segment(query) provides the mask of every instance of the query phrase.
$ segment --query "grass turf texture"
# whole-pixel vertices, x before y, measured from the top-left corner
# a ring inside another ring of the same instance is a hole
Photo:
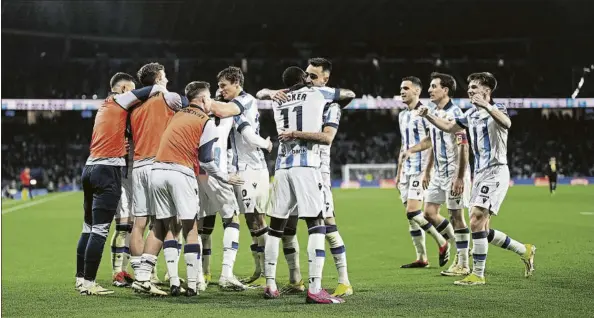
[[[129,289],[117,289],[113,296],[93,297],[80,296],[74,289],[75,253],[76,245],[82,226],[82,193],[42,197],[35,200],[49,199],[42,203],[10,212],[16,206],[32,202],[2,202],[2,316],[95,316],[100,317],[122,315],[127,317],[156,316],[294,316],[298,315],[387,316],[591,316],[594,303],[593,278],[594,250],[594,215],[580,212],[594,212],[594,187],[559,186],[556,196],[550,198],[547,187],[511,187],[499,216],[493,220],[492,226],[523,242],[538,246],[535,277],[528,279],[523,278],[523,264],[515,253],[490,245],[487,265],[487,286],[459,287],[452,284],[455,278],[440,277],[435,243],[428,235],[427,244],[432,267],[428,269],[399,269],[400,265],[414,260],[414,252],[404,211],[396,191],[381,189],[334,190],[339,229],[346,243],[350,277],[356,293],[341,305],[305,305],[303,296],[285,296],[278,300],[264,300],[260,289],[240,293],[221,292],[214,285],[197,298],[154,298],[135,294]],[[250,275],[253,268],[248,230],[242,223],[240,245],[235,271],[239,278]],[[221,265],[222,226],[217,225],[213,239],[213,279],[218,279]],[[97,280],[105,287],[111,287],[111,266],[108,240]],[[331,255],[327,250],[323,284],[331,293],[336,285],[337,276]],[[301,223],[299,230],[302,275],[307,278],[306,227]],[[288,271],[281,251],[278,268],[279,286],[288,280]],[[163,277],[166,268],[160,255],[159,276]],[[183,256],[180,260],[180,276],[186,276]]]

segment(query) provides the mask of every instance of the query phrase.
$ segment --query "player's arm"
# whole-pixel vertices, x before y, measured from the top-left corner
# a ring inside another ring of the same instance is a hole
[[[237,131],[243,136],[248,143],[254,147],[266,149],[271,152],[272,148],[272,143],[269,137],[266,139],[264,139],[255,132],[253,128],[246,119],[244,115],[235,116],[234,121],[235,122]]]
[[[465,116],[457,118],[453,121],[448,120],[440,118],[429,112],[428,106],[419,106],[418,114],[428,120],[432,124],[441,130],[450,133],[454,133],[463,130],[467,125],[467,119]]]
[[[469,160],[469,145],[467,136],[465,131],[461,131],[456,134],[458,157],[458,167],[457,178],[463,179],[465,175]]]
[[[511,120],[507,113],[507,112],[504,107],[499,108],[499,107],[493,105],[489,105],[489,106],[485,108],[498,125],[505,129],[510,129],[511,127]]]
[[[159,85],[152,85],[137,89],[133,90],[120,94],[114,95],[114,100],[118,105],[126,110],[130,110],[130,108],[136,105],[145,101],[149,98],[160,92],[162,93],[167,92],[166,87]]]
[[[163,97],[168,107],[174,111],[177,111],[188,106],[189,105],[189,101],[186,96],[183,96],[177,93],[173,92],[163,92]]]
[[[331,145],[333,139],[337,131],[331,132],[331,129],[325,129],[321,132],[313,132],[291,131],[284,131],[279,134],[279,141],[287,141],[296,139],[308,141],[319,144],[324,145]]]
[[[432,142],[430,137],[426,136],[417,144],[407,150],[405,154],[405,159],[407,158],[411,155],[415,153],[423,151],[428,149],[432,147]]]
[[[213,154],[213,147],[218,138],[215,124],[212,120],[208,120],[204,127],[198,148],[198,159],[200,168],[207,172],[209,176],[211,176],[224,183],[237,184],[242,184],[237,182],[238,180],[229,177],[226,171],[221,171],[215,162]]]
[[[352,90],[339,88],[323,87],[314,87],[323,94],[324,98],[329,102],[335,102],[341,106],[341,108],[345,107],[357,96]]]

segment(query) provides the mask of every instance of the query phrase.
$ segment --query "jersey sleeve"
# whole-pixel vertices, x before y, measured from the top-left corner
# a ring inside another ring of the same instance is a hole
[[[240,133],[242,133],[243,129],[244,129],[248,126],[250,126],[250,124],[245,113],[242,112],[242,113],[233,117],[233,127]]]
[[[150,97],[154,95],[159,92],[167,92],[166,87],[159,85],[152,85],[142,88],[133,90],[122,94],[118,94],[114,96],[114,101],[121,107],[128,110],[136,104],[141,103],[145,101]]]
[[[226,182],[227,176],[226,172],[221,171],[215,162],[214,158],[214,154],[213,147],[215,143],[218,139],[217,134],[217,128],[214,122],[209,119],[205,125],[202,133],[198,147],[198,159],[200,168],[204,170],[208,175],[213,177],[223,182]]]
[[[319,91],[323,95],[326,102],[335,102],[339,101],[340,95],[340,89],[338,88],[324,87],[313,87],[313,89]]]
[[[455,117],[455,121],[457,125],[463,128],[468,128],[468,118],[476,109],[474,108],[472,108],[468,110],[459,117]]]
[[[509,115],[507,111],[507,109],[505,105],[506,104],[500,103],[496,103],[494,106],[500,111],[508,117],[509,117]]]
[[[166,103],[168,107],[175,111],[177,111],[188,106],[189,102],[187,98],[186,97],[174,92],[165,92],[163,96]]]
[[[323,128],[328,127],[326,126],[332,127],[338,129],[341,115],[341,110],[338,104],[334,103],[330,104],[326,112],[324,117]]]
[[[251,95],[244,93],[241,94],[230,101],[234,103],[239,107],[240,111],[240,115],[244,113],[244,112],[252,107],[256,107],[254,102],[255,100]]]

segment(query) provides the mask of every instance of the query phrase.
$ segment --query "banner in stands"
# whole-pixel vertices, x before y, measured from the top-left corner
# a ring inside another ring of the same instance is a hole
[[[343,180],[338,179],[332,181],[332,187],[337,188],[349,189],[368,188],[387,188],[396,189],[395,179],[389,179],[365,181],[366,180],[343,182]],[[548,178],[513,178],[510,182],[510,186],[528,185],[537,186],[548,186]],[[581,185],[586,186],[594,183],[594,177],[565,177],[563,178],[558,178],[557,185]]]
[[[2,99],[2,110],[97,110],[100,106],[103,100],[98,99]],[[503,98],[499,99],[495,99],[496,102],[505,104],[508,108],[521,109],[558,108],[594,108],[594,98],[579,98],[575,99],[567,98]],[[354,100],[346,107],[349,109],[394,109],[406,107],[399,96],[392,98],[374,98],[365,96]],[[454,99],[454,102],[463,108],[467,108],[471,106],[469,99]],[[258,101],[258,107],[261,109],[270,109],[272,101]],[[421,101],[426,104],[430,104],[429,99],[422,99]]]

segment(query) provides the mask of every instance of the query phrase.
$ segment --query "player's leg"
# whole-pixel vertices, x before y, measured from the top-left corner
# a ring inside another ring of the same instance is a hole
[[[203,245],[202,254],[202,265],[204,276],[205,283],[208,284],[210,283],[212,278],[211,269],[211,260],[210,262],[212,251],[211,246],[212,242],[211,237],[212,233],[214,230],[216,219],[216,214],[214,215],[207,215],[201,219],[201,240]]]
[[[221,275],[219,279],[219,287],[224,290],[241,291],[245,290],[247,288],[240,282],[239,282],[235,276],[233,271],[239,245],[239,219],[237,215],[231,215],[233,216],[223,218],[223,225],[224,229],[223,238],[223,259]]]
[[[203,274],[202,270],[201,249],[201,242],[200,235],[198,235],[197,219],[191,220],[182,220],[183,233],[186,243],[184,247],[184,258],[186,263],[187,275],[187,284],[188,288],[185,295],[189,297],[198,295],[199,291],[198,286],[198,282]]]
[[[405,176],[406,180],[398,186],[401,194],[401,198],[405,204],[405,210],[409,223],[409,229],[416,251],[417,257],[415,261],[409,264],[402,265],[401,268],[421,268],[429,266],[426,250],[425,239],[425,231],[423,231],[422,225],[430,224],[424,219],[421,212],[423,191],[422,189],[421,182],[417,176]]]
[[[113,280],[113,285],[119,287],[128,287],[132,284],[133,279],[127,271],[127,266],[129,262],[130,256],[129,244],[130,240],[130,234],[132,230],[132,225],[130,221],[130,212],[132,204],[131,191],[131,175],[130,178],[122,178],[122,193],[115,217],[115,230],[112,236],[111,241],[112,270]]]
[[[472,273],[462,280],[454,282],[457,285],[464,285],[468,286],[473,285],[481,285],[485,284],[485,279],[484,275],[488,250],[488,242],[487,238],[488,234],[487,227],[490,216],[488,208],[477,206],[473,206],[471,209],[470,226],[472,232],[473,250],[473,266]]]
[[[173,217],[171,221],[170,229],[166,234],[163,243],[163,253],[166,264],[168,280],[172,296],[179,296],[183,292],[181,288],[181,281],[179,275],[179,260],[180,256],[178,236],[181,230],[180,222],[177,217]],[[175,211],[179,211],[178,206],[174,200]],[[172,186],[172,193],[175,193],[176,188]],[[171,175],[172,176],[179,177],[176,175]],[[177,185],[177,182],[173,183]]]
[[[297,239],[298,213],[298,209],[295,205],[292,209],[284,230],[282,238],[283,252],[289,271],[289,284],[283,288],[281,292],[284,294],[300,293],[304,291],[305,287],[300,270],[300,262],[299,258],[300,252],[300,247]]]
[[[440,272],[445,276],[467,276],[470,272],[468,261],[468,248],[470,237],[470,232],[466,224],[464,217],[464,208],[468,207],[468,203],[470,195],[470,181],[468,177],[463,193],[455,196],[451,191],[451,182],[448,180],[448,187],[445,192],[446,198],[446,204],[450,217],[451,223],[446,220],[438,226],[438,230],[443,230],[444,236],[449,236],[451,242],[453,237],[452,246],[454,242],[457,249],[456,260],[447,270]]]
[[[441,268],[448,263],[450,246],[448,243],[447,238],[440,233],[449,223],[446,225],[442,225],[442,221],[448,221],[439,214],[440,204],[430,202],[426,202],[424,208],[422,215],[415,215],[409,212],[406,216],[410,217],[421,226],[421,228],[432,236],[438,245],[439,259],[439,264]],[[426,224],[422,224],[422,218],[425,220]]]
[[[87,295],[100,295],[114,293],[98,285],[95,281],[101,260],[105,244],[109,231],[110,226],[114,218],[121,194],[121,171],[119,167],[99,165],[95,165],[90,174],[90,179],[92,187],[96,190],[93,194],[92,215],[92,222],[91,233],[89,237],[85,252],[84,263],[84,278],[83,285],[80,292]]]
[[[150,216],[149,206],[150,186],[150,181],[151,165],[140,167],[132,169],[132,195],[134,220],[130,237],[130,251],[131,257],[130,262],[131,266],[135,273],[135,277],[137,275],[136,271],[140,264],[145,242],[145,232],[150,222],[149,218]],[[149,231],[149,236],[152,235],[153,231]]]
[[[90,180],[90,173],[93,167],[94,166],[86,166],[83,168],[82,179],[82,184],[84,196],[83,209],[84,209],[83,224],[82,231],[77,244],[77,263],[75,289],[79,292],[84,280],[84,266],[85,262],[84,259],[85,253],[92,227],[92,215],[93,193],[93,189]]]
[[[279,297],[280,295],[276,281],[276,271],[280,245],[284,232],[288,216],[289,216],[291,209],[296,203],[294,192],[292,191],[287,169],[280,169],[276,171],[272,189],[272,205],[269,214],[271,218],[270,223],[269,236],[266,242],[265,251],[264,255],[265,259],[264,274],[266,278],[266,286],[264,292],[264,298],[270,299]]]

